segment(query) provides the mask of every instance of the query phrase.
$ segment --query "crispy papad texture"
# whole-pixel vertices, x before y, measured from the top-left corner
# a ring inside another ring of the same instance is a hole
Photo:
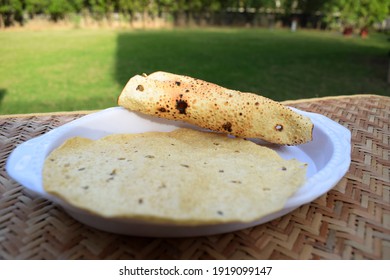
[[[284,160],[275,151],[247,140],[229,137],[225,134],[206,132],[183,128],[170,132],[150,132],[138,134],[119,134],[107,136],[98,140],[91,140],[77,137],[68,140],[49,155],[45,162],[43,173],[44,189],[49,193],[59,197],[76,207],[107,218],[132,218],[147,222],[189,225],[216,224],[234,222],[250,222],[282,209],[288,199],[305,182],[306,165],[296,160]]]
[[[130,110],[172,120],[181,120],[198,126],[244,138],[258,138],[272,143],[284,145],[296,145],[305,143],[312,140],[313,125],[309,118],[297,113],[280,103],[256,94],[227,89],[218,85],[186,76],[173,74],[165,72],[156,72],[149,75],[136,75],[129,80],[118,99],[119,105]]]

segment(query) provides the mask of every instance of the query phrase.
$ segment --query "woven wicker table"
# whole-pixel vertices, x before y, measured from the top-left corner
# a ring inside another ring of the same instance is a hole
[[[32,194],[10,178],[5,171],[5,163],[9,154],[19,144],[88,113],[80,112],[31,115],[0,116],[0,259],[390,259],[390,97],[371,95],[349,96],[291,101],[284,103],[304,110],[322,114],[347,127],[352,133],[352,161],[349,171],[344,177],[331,191],[309,204],[302,206],[291,213],[280,218],[262,225],[236,232],[199,238],[161,239],[123,236],[104,232],[86,226],[76,221],[59,208],[48,201]]]

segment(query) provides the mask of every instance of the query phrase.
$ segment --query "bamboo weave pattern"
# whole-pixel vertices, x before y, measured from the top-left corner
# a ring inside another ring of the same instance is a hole
[[[331,191],[309,204],[302,206],[291,213],[271,222],[255,227],[231,233],[197,238],[164,239],[123,236],[104,232],[86,226],[76,221],[59,208],[48,201],[32,194],[10,178],[5,171],[5,163],[9,154],[19,144],[79,117],[84,113],[0,117],[0,259],[390,259],[390,97],[362,95],[338,98],[328,98],[299,101],[291,103],[296,108],[322,114],[347,127],[352,133],[352,160],[350,169],[341,181]]]

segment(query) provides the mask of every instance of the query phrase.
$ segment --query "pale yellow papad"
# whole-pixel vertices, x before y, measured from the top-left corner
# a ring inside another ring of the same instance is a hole
[[[305,182],[306,165],[296,160],[284,160],[275,151],[240,138],[231,138],[223,134],[204,132],[182,128],[169,133],[159,132],[151,132],[139,134],[111,135],[95,141],[78,137],[67,140],[64,144],[50,154],[46,160],[43,173],[44,187],[47,192],[60,197],[75,206],[105,217],[116,217],[135,218],[148,221],[181,224],[209,224],[239,221],[244,222],[253,221],[282,208],[288,198]]]

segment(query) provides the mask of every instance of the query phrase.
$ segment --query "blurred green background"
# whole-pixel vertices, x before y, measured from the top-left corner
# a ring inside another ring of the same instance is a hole
[[[6,25],[4,13],[0,19],[4,28],[0,29],[0,114],[26,113],[83,110],[93,110],[116,106],[116,99],[129,78],[136,74],[149,73],[160,70],[191,76],[213,82],[228,88],[260,94],[278,101],[335,95],[368,94],[390,95],[390,87],[387,81],[389,66],[389,36],[384,32],[377,32],[370,27],[368,37],[362,38],[356,30],[365,29],[366,23],[348,18],[339,16],[337,22],[327,21],[326,17],[317,18],[317,29],[303,27],[303,18],[298,6],[288,12],[278,13],[272,19],[272,26],[264,27],[252,18],[242,16],[250,12],[244,4],[251,1],[230,1],[233,11],[240,16],[235,23],[216,23],[216,12],[212,13],[211,6],[200,1],[195,1],[204,13],[208,12],[208,24],[201,24],[200,10],[186,6],[190,1],[178,1],[169,15],[165,10],[165,19],[172,27],[159,29],[119,27],[108,29],[103,20],[110,13],[103,11],[100,20],[91,16],[90,20],[101,24],[92,28],[82,28],[80,18],[60,14],[38,13],[39,18],[47,19],[49,24],[39,28],[29,28],[27,24],[35,21],[29,17],[21,27],[16,23]],[[252,1],[252,5],[262,3],[257,9],[270,5],[275,9],[277,1]],[[138,14],[150,6],[136,6],[127,10]],[[199,12],[190,25],[188,18],[190,8]],[[344,37],[342,28],[354,26],[354,33]],[[292,30],[294,18],[300,19],[297,30]],[[51,28],[62,22],[71,23],[63,28]],[[185,19],[184,24],[180,24],[180,14],[184,11]],[[141,16],[141,23],[145,24],[145,18]],[[4,10],[5,4],[1,4],[0,11]],[[324,29],[320,26],[323,22],[327,24]],[[147,16],[152,19],[150,9]],[[127,1],[135,4],[141,1]],[[145,1],[151,4],[157,1]],[[306,1],[295,1],[302,4]],[[374,25],[375,17],[370,24]],[[337,23],[337,28],[331,27]],[[165,1],[169,4],[174,1]]]

